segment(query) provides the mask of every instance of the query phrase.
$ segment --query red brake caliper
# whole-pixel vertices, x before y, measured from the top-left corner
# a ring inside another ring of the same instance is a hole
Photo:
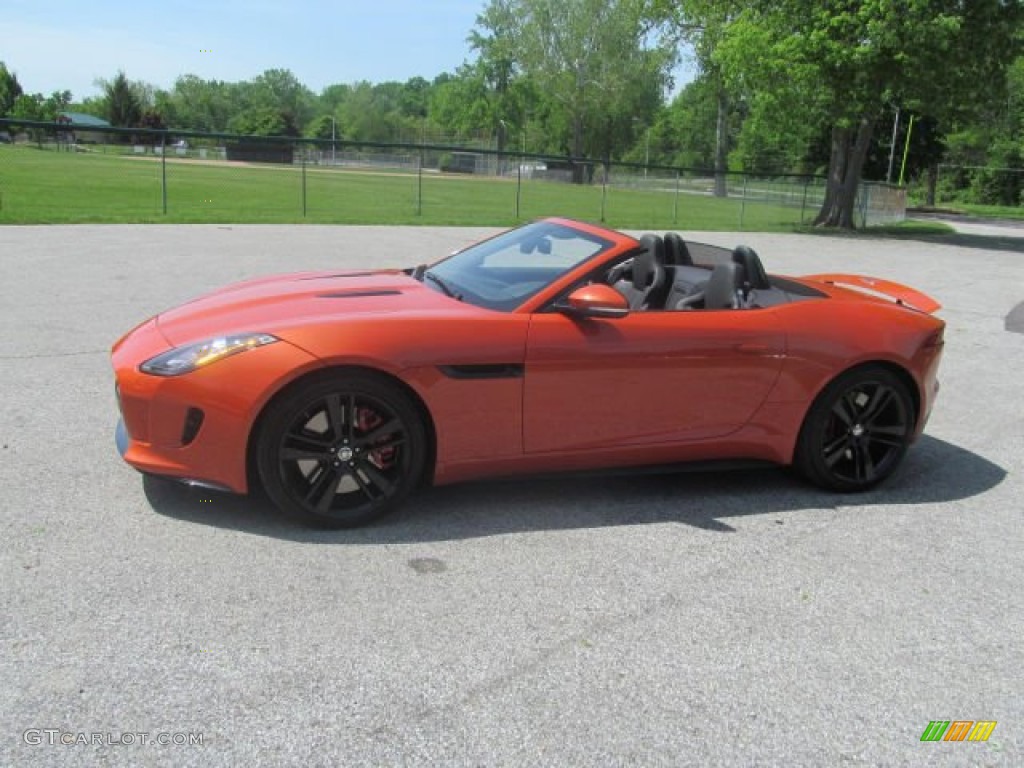
[[[364,433],[369,432],[383,423],[384,419],[374,411],[368,408],[357,408],[355,424],[358,430]],[[395,450],[394,446],[384,448],[370,450],[370,459],[379,469],[387,469],[393,464]],[[385,434],[377,442],[381,443],[386,442],[389,436]]]

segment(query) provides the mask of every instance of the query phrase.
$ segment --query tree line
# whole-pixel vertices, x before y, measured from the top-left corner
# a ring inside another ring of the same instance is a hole
[[[400,143],[472,143],[493,148],[705,169],[716,174],[715,194],[727,195],[727,172],[826,174],[826,199],[816,221],[825,226],[852,227],[856,188],[861,178],[891,178],[893,159],[909,137],[909,177],[922,179],[934,199],[938,163],[1019,168],[1024,137],[1024,59],[1020,59],[1024,2],[1016,0],[754,0],[487,0],[468,35],[469,58],[453,72],[400,82],[333,84],[315,94],[286,69],[270,69],[248,81],[226,82],[185,74],[167,90],[129,79],[123,71],[99,83],[101,94],[76,103],[67,91],[45,95],[24,93],[15,75],[0,62],[0,114],[46,121],[62,110],[87,112],[121,126]],[[1011,205],[1020,204],[1021,187],[980,176],[952,194]],[[670,98],[672,71],[685,56],[696,76]]]

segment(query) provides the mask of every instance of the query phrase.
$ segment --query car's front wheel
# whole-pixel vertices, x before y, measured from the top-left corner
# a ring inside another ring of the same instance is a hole
[[[868,489],[885,479],[897,468],[910,444],[915,422],[912,398],[905,383],[887,368],[872,365],[852,370],[838,377],[823,390],[808,412],[799,437],[794,465],[812,483],[831,490],[854,492]]]
[[[267,496],[284,512],[308,524],[332,528],[352,527],[374,521],[396,508],[417,485],[425,467],[426,433],[421,419],[410,399],[398,386],[384,378],[362,373],[344,373],[300,385],[271,404],[262,421],[256,449],[257,468]]]

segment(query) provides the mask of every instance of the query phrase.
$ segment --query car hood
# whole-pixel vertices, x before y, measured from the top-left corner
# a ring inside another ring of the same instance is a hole
[[[263,277],[227,286],[159,314],[156,319],[159,330],[170,344],[177,346],[220,335],[251,332],[278,333],[297,326],[320,321],[336,321],[340,317],[389,313],[473,312],[482,310],[446,297],[399,270],[388,271],[310,272]]]

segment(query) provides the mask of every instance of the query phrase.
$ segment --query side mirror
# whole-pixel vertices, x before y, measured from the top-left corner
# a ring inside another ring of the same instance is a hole
[[[624,296],[612,287],[605,284],[599,283],[579,287],[567,296],[565,300],[556,304],[556,309],[566,314],[584,317],[615,319],[624,317],[629,314],[629,306]]]

